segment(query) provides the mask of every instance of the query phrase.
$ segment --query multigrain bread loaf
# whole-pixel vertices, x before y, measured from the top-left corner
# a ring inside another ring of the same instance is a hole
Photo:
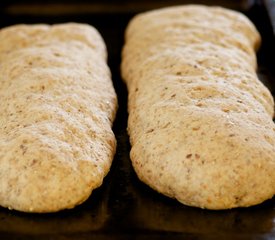
[[[117,106],[116,95],[111,80],[110,72],[105,60],[107,56],[104,41],[97,31],[91,26],[83,24],[69,23],[50,26],[46,25],[18,25],[5,28],[0,31],[0,94],[1,98],[0,109],[0,206],[27,212],[52,212],[74,207],[87,199],[93,190],[101,185],[104,177],[108,172],[115,152],[116,144],[115,138],[111,128],[114,119]]]
[[[133,166],[139,178],[154,189],[187,205],[211,209],[225,209],[255,205],[273,197],[275,193],[275,126],[272,120],[274,112],[273,98],[268,90],[257,78],[256,69],[257,63],[255,53],[260,44],[260,36],[251,22],[240,13],[218,7],[209,7],[198,5],[185,5],[156,10],[137,15],[129,24],[126,31],[126,41],[122,55],[122,76],[126,83],[129,92],[128,103],[129,118],[128,123],[128,131],[132,147],[130,154]]]

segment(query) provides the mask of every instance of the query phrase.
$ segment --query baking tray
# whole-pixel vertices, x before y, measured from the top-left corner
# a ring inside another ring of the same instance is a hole
[[[110,171],[101,187],[93,192],[90,198],[83,204],[73,209],[50,214],[27,214],[0,208],[0,239],[97,239],[101,240],[112,239],[211,239],[275,239],[275,198],[254,207],[220,211],[211,211],[185,206],[154,191],[139,181],[132,168],[129,157],[130,147],[126,130],[127,122],[127,90],[120,77],[120,54],[123,43],[123,36],[125,28],[130,18],[139,12],[170,5],[191,3],[201,3],[209,5],[218,5],[244,12],[257,26],[263,38],[263,43],[258,55],[259,66],[258,73],[260,78],[269,88],[275,96],[274,35],[270,17],[272,1],[176,1],[111,1],[44,1],[40,3],[33,1],[15,1],[11,0],[0,2],[0,27],[6,26],[18,23],[56,23],[72,21],[92,24],[99,30],[106,42],[109,55],[109,65],[112,71],[114,85],[118,95],[120,107],[113,128],[118,141],[117,152]]]

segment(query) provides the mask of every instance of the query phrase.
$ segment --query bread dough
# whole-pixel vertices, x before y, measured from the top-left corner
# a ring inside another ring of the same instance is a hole
[[[112,128],[112,123],[114,119],[117,106],[117,101],[111,78],[110,71],[106,63],[107,54],[105,44],[96,29],[89,25],[73,23],[50,25],[43,24],[31,25],[16,25],[5,28],[0,31],[0,98],[0,204],[5,207],[26,212],[53,212],[68,208],[72,208],[86,200],[94,189],[101,185],[104,177],[109,170],[115,151],[116,143]]]
[[[201,5],[185,5],[155,10],[140,14],[133,18],[127,27],[122,57],[122,75],[129,90],[128,105],[129,116],[128,123],[128,131],[132,148],[130,155],[134,169],[140,179],[154,189],[187,205],[211,209],[225,209],[255,205],[273,197],[275,190],[275,127],[272,119],[274,112],[273,98],[268,90],[257,78],[255,50],[260,46],[260,36],[253,24],[241,13],[219,7],[208,7]]]

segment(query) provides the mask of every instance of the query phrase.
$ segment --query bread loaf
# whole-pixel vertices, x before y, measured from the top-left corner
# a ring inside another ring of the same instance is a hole
[[[53,212],[68,208],[72,208],[86,200],[94,189],[100,186],[110,167],[115,152],[116,144],[115,138],[111,128],[114,119],[117,106],[116,94],[112,85],[110,73],[106,63],[106,47],[99,33],[92,26],[74,23],[51,25],[17,25],[5,28],[0,31],[0,76],[1,80],[0,91],[1,100],[0,107],[0,205],[6,207],[26,212]]]
[[[128,131],[132,148],[130,155],[133,166],[140,179],[154,189],[187,205],[211,209],[225,209],[255,205],[273,197],[275,190],[275,126],[272,120],[274,109],[273,99],[269,91],[259,80],[256,73],[257,62],[255,52],[260,44],[260,35],[252,23],[241,13],[219,7],[210,7],[199,5],[187,5],[165,8],[140,14],[133,18],[127,27],[122,57],[122,76],[126,83],[129,92],[128,103]]]

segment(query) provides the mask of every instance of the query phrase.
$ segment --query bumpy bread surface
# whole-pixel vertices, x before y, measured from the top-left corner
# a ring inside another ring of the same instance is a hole
[[[63,209],[72,208],[86,200],[94,189],[101,185],[104,177],[109,170],[115,151],[116,143],[112,128],[117,106],[116,95],[112,84],[110,71],[106,63],[106,47],[99,33],[90,25],[73,23],[54,25],[17,25],[5,28],[0,31],[0,94],[1,98],[0,109],[0,205],[25,212],[54,212]]]
[[[137,15],[130,23],[126,31],[126,41],[122,55],[122,75],[127,85],[129,93],[128,112],[129,110],[128,131],[132,147],[130,155],[134,168],[139,178],[154,189],[187,205],[211,209],[225,209],[255,205],[273,197],[275,193],[275,126],[272,120],[274,106],[273,99],[269,91],[257,78],[256,69],[257,65],[255,51],[260,46],[260,35],[250,21],[240,13],[218,7],[209,7],[198,5],[185,5],[156,10]]]

